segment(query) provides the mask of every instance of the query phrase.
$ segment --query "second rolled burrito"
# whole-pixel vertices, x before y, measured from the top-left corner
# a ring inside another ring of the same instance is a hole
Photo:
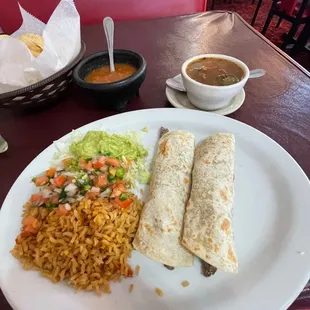
[[[223,271],[236,273],[238,270],[238,263],[234,248],[234,238],[232,228],[232,208],[234,192],[234,154],[235,144],[234,135],[227,133],[222,133],[207,138],[196,147],[192,180],[192,188],[190,198],[187,204],[184,220],[184,230],[182,242],[184,246],[207,263]]]
[[[151,181],[148,198],[143,210],[140,220],[139,227],[133,242],[135,249],[151,259],[172,267],[193,266],[193,256],[181,243],[181,238],[183,226],[183,219],[186,201],[188,200],[191,182],[191,172],[193,164],[194,155],[195,139],[194,135],[186,131],[178,130],[180,131],[171,131],[163,135],[159,140],[158,147],[153,163],[153,168]]]

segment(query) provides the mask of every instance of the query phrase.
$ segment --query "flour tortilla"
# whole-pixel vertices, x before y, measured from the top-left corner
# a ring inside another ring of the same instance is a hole
[[[227,133],[222,133],[207,138],[202,143],[198,145],[195,151],[193,174],[191,195],[187,205],[184,220],[184,231],[182,241],[183,245],[194,254],[211,265],[223,271],[237,273],[238,271],[238,263],[234,248],[234,238],[232,228],[232,208],[234,192],[234,154],[235,144],[234,135]]]
[[[189,195],[191,179],[191,173],[194,156],[195,137],[191,133],[184,131],[170,131],[162,136],[158,144],[158,148],[154,158],[152,175],[148,199],[144,207],[141,217],[138,230],[135,237],[133,244],[136,250],[153,260],[172,267],[193,266],[193,255],[181,245],[181,240],[185,207]]]

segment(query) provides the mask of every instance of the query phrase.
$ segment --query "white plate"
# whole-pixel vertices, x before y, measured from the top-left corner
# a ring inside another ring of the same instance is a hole
[[[174,107],[178,108],[189,109],[193,109],[197,110],[202,111],[202,110],[192,104],[189,100],[186,93],[178,91],[167,86],[166,87],[166,96],[168,100]],[[221,115],[227,115],[232,113],[239,109],[242,105],[245,99],[245,92],[243,88],[239,93],[232,98],[228,104],[228,105],[220,109],[208,112],[216,114]]]
[[[158,137],[158,130],[162,126],[172,129],[185,129],[194,133],[198,142],[205,137],[220,132],[232,132],[236,138],[235,173],[234,227],[237,253],[240,264],[240,272],[236,275],[219,272],[209,278],[204,278],[200,273],[200,265],[198,261],[193,268],[177,268],[172,272],[134,251],[131,263],[134,268],[138,263],[141,267],[140,275],[133,279],[128,279],[112,285],[112,294],[99,297],[92,293],[75,293],[73,289],[63,284],[53,284],[35,271],[23,271],[19,264],[9,253],[20,228],[22,206],[34,190],[30,182],[31,177],[46,169],[55,151],[54,146],[50,146],[34,159],[17,179],[4,201],[0,215],[0,285],[6,297],[14,309],[23,310],[125,310],[159,310],[199,310],[203,309],[220,310],[269,310],[284,309],[291,304],[303,288],[310,276],[310,230],[309,219],[310,183],[301,169],[288,153],[272,140],[260,132],[244,124],[232,119],[204,112],[178,109],[155,109],[126,113],[111,117],[83,126],[80,130],[109,129],[118,133],[135,130],[148,126],[150,132],[144,135],[145,146],[154,148]],[[162,289],[165,295],[159,298],[154,291],[155,286]],[[183,280],[189,280],[190,286],[185,288],[180,285]],[[128,293],[128,288],[131,283],[135,284],[132,294]],[[300,255],[299,250],[305,254]]]

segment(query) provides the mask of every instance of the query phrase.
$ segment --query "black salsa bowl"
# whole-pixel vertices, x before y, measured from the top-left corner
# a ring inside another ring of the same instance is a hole
[[[109,65],[109,58],[108,51],[100,52],[89,56],[83,59],[75,68],[73,72],[73,81],[79,86],[84,89],[104,106],[113,108],[120,112],[126,111],[128,101],[132,99],[139,94],[139,89],[145,79],[146,73],[146,61],[141,55],[133,51],[120,49],[116,49],[114,52],[114,63],[124,63],[133,65],[137,70],[134,74],[122,80],[110,83],[90,83],[85,81],[86,76],[92,71],[105,65]]]

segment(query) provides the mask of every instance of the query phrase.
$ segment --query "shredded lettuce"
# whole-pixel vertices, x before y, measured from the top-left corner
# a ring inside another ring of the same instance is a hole
[[[125,173],[124,180],[128,182],[134,188],[136,188],[136,181],[137,181],[142,184],[148,184],[150,180],[149,165],[146,164],[144,160],[140,158],[135,161],[131,162],[131,163],[128,167],[128,171]],[[122,159],[126,162],[126,157]]]
[[[54,145],[57,150],[58,151],[54,154],[53,159],[51,163],[52,166],[56,166],[60,161],[66,158],[73,157],[75,156],[70,152],[70,147],[73,142],[77,142],[82,140],[85,135],[85,134],[75,130],[72,130],[71,134],[69,136],[66,140],[62,141],[58,140],[53,142]]]

